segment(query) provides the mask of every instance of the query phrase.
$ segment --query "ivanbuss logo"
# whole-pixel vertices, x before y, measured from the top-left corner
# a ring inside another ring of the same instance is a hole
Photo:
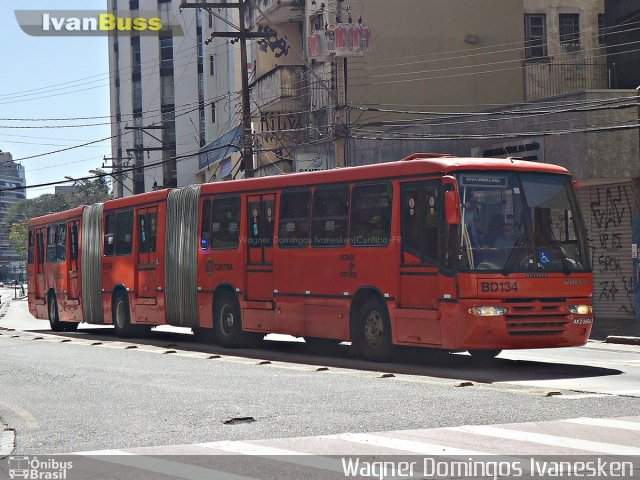
[[[156,32],[170,28],[175,36],[183,32],[178,25],[167,25],[163,23],[157,12],[145,13],[139,11],[137,16],[122,16],[111,13],[96,11],[77,11],[59,10],[53,11],[31,10],[16,10],[15,15],[18,23],[24,32],[33,36],[90,36],[103,35],[115,31],[123,33],[134,33],[143,34]]]
[[[11,480],[19,479],[32,480],[63,480],[67,479],[67,472],[73,468],[73,462],[69,461],[65,462],[56,460],[51,458],[44,460],[40,460],[36,457],[31,458],[27,456],[11,456],[8,458],[9,476]]]

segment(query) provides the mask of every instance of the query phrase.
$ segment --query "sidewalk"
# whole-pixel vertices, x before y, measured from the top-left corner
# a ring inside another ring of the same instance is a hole
[[[628,344],[635,345],[640,345],[640,322],[633,320],[623,320],[605,319],[601,320],[595,319],[590,339],[595,340],[599,340],[608,343]]]

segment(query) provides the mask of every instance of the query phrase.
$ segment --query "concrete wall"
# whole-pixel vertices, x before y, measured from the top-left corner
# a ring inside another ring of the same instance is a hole
[[[522,63],[522,46],[523,38],[522,3],[509,0],[394,0],[392,10],[387,0],[355,0],[351,2],[355,22],[362,11],[364,23],[372,30],[372,51],[364,56],[348,58],[348,100],[350,104],[365,105],[422,106],[426,109],[450,111],[486,108],[487,105],[517,102],[524,99]]]

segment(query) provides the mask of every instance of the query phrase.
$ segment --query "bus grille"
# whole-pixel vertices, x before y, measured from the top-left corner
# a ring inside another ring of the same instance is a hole
[[[563,312],[563,299],[528,299],[523,301],[514,302],[509,305],[509,312],[506,317],[506,326],[508,334],[514,336],[538,336],[559,335],[564,333],[569,323],[569,319],[567,314]]]

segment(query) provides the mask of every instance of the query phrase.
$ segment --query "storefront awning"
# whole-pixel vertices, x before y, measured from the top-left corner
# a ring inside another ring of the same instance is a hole
[[[229,156],[232,152],[240,150],[242,143],[242,134],[243,130],[242,125],[238,125],[238,126],[222,135],[208,145],[202,148],[199,153],[199,169],[202,169],[212,165]]]

